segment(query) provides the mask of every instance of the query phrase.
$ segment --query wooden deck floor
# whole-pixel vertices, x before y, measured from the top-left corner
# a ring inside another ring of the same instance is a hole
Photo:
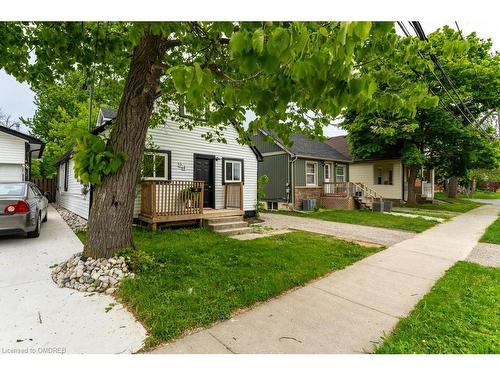
[[[150,217],[139,214],[138,219],[150,225],[152,229],[156,229],[156,225],[165,225],[184,222],[195,221],[199,220],[201,225],[202,221],[206,219],[223,217],[238,216],[242,216],[244,213],[244,211],[236,208],[220,209],[205,208],[201,214],[195,214],[173,215]]]

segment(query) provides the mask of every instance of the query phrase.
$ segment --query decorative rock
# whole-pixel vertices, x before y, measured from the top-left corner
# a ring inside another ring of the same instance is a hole
[[[107,259],[94,259],[90,258],[84,259],[80,253],[72,256],[71,258],[55,267],[52,272],[52,280],[60,287],[72,288],[82,292],[104,292],[111,295],[115,293],[120,281],[125,277],[133,274],[129,273],[127,265],[123,257]]]

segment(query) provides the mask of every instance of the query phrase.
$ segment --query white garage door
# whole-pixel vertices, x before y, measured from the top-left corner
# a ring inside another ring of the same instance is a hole
[[[0,164],[0,182],[20,182],[24,180],[24,176],[23,165],[17,164]]]

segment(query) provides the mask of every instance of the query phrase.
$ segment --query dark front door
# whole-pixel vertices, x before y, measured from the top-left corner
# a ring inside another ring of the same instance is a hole
[[[215,190],[214,175],[214,158],[209,156],[195,156],[194,161],[194,180],[200,181],[204,181],[204,207],[211,208],[215,208],[214,203],[214,195]]]

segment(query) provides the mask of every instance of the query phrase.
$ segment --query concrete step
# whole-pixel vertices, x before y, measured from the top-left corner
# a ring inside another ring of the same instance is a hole
[[[236,215],[234,216],[229,216],[213,218],[207,218],[206,220],[208,225],[213,224],[223,223],[242,222],[243,220],[243,215]]]
[[[252,233],[254,232],[253,228],[249,227],[242,227],[242,228],[218,230],[215,232],[217,233],[228,236],[230,236],[242,234]]]
[[[226,229],[230,229],[243,228],[248,226],[248,223],[244,221],[237,221],[233,222],[212,223],[208,223],[209,228],[215,231],[223,230]]]

